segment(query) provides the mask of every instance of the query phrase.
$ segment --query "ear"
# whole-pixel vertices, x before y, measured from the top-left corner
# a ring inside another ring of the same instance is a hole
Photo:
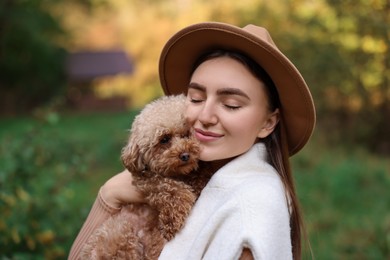
[[[257,136],[257,137],[261,138],[265,138],[270,134],[272,133],[278,123],[280,119],[280,114],[279,109],[276,109],[275,111],[268,115],[268,117],[263,126],[260,130]]]
[[[129,140],[128,144],[122,149],[121,158],[124,165],[130,172],[134,174],[138,172],[141,172],[144,168],[144,166],[142,162],[142,158],[140,150],[140,148],[136,143],[133,137],[132,136]]]

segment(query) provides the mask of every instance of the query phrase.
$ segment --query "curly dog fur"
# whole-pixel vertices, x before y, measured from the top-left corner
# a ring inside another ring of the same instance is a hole
[[[132,204],[123,208],[120,213],[107,220],[89,239],[82,252],[82,259],[157,259],[165,243],[171,239],[182,227],[193,205],[211,176],[211,173],[204,164],[197,162],[200,150],[199,144],[186,122],[184,115],[185,107],[185,95],[163,97],[147,105],[135,119],[133,123],[128,143],[123,149],[121,158],[125,166],[133,175],[133,183],[144,196],[146,204]]]

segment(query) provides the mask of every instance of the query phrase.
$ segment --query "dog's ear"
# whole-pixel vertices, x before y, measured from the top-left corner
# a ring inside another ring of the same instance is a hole
[[[121,158],[124,165],[132,174],[136,174],[144,170],[145,167],[143,163],[142,154],[140,150],[140,147],[135,143],[137,142],[133,142],[131,138],[126,146],[122,149]]]

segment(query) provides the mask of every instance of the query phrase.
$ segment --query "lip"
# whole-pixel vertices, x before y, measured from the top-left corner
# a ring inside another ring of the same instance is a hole
[[[204,142],[209,142],[217,140],[222,137],[224,136],[224,135],[208,131],[205,131],[201,129],[195,128],[195,136],[199,141]]]

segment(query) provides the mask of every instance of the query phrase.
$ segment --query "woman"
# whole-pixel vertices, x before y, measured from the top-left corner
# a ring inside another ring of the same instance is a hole
[[[296,68],[276,47],[267,31],[263,28],[252,25],[241,28],[221,23],[200,23],[185,28],[173,36],[164,47],[160,60],[160,78],[165,94],[187,93],[187,105],[186,116],[202,146],[201,160],[209,162],[215,169],[215,173],[197,201],[182,231],[165,246],[161,254],[160,259],[234,259],[247,257],[257,259],[301,259],[301,233],[303,229],[300,211],[288,158],[297,152],[308,142],[315,124],[315,113],[312,98],[304,80]],[[90,234],[107,218],[118,211],[123,204],[143,201],[131,183],[131,174],[125,171],[111,179],[103,186],[89,216],[71,250],[70,258],[74,258]]]

